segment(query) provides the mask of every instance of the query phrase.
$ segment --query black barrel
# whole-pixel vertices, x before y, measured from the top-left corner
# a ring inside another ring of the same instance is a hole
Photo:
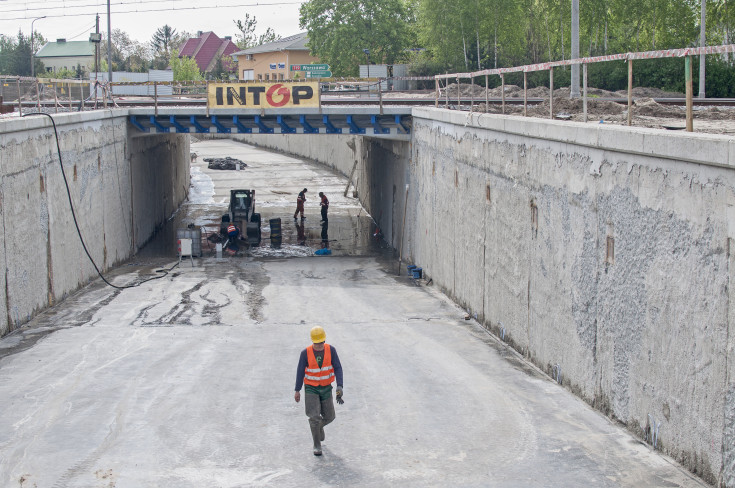
[[[270,228],[270,232],[271,248],[280,248],[282,243],[281,218],[269,219]]]

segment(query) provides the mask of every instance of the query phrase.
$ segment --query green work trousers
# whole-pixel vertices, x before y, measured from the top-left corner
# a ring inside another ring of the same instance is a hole
[[[331,422],[336,418],[333,400],[331,393],[327,399],[320,399],[320,395],[309,393],[305,393],[305,411],[308,418],[314,443],[314,447],[320,447],[323,433],[323,427]]]

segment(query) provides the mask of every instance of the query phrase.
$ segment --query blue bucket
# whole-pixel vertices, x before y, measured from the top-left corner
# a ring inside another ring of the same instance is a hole
[[[407,265],[407,271],[409,275],[412,275],[413,270],[418,267],[415,265]]]
[[[422,269],[423,268],[417,267],[411,271],[414,279],[418,279],[422,278]]]

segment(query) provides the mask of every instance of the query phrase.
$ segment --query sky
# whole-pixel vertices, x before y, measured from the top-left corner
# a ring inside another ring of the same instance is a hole
[[[111,0],[111,28],[124,30],[131,38],[140,42],[149,42],[157,29],[167,23],[178,32],[188,31],[195,35],[199,31],[212,31],[220,37],[233,36],[237,33],[233,20],[244,19],[246,12],[257,19],[256,35],[264,32],[269,27],[282,37],[299,33],[299,6],[307,0],[210,0],[206,2],[199,0]],[[30,34],[33,18],[47,16],[33,22],[33,30],[39,32],[50,42],[63,37],[68,41],[75,40],[87,40],[94,29],[96,13],[100,15],[100,32],[107,32],[107,2],[103,0],[53,0],[37,1],[15,0],[0,0],[0,34],[15,36],[20,28],[26,35]]]

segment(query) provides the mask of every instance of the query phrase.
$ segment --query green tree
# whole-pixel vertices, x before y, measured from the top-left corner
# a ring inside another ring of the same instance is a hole
[[[234,77],[236,80],[237,66],[230,56],[221,56],[216,60],[214,68],[207,74],[207,79],[218,80],[228,80]]]
[[[13,37],[4,35],[0,35],[0,73],[8,75],[21,76],[30,76],[31,72],[31,49],[30,36],[26,36],[19,30],[17,36]],[[36,53],[47,42],[39,32],[34,32],[34,38],[33,49]],[[42,73],[45,69],[43,64],[39,59],[35,59],[35,64],[34,69],[36,73]]]
[[[177,40],[176,29],[173,28],[166,24],[156,30],[150,42],[153,56],[151,62],[152,67],[156,69],[164,69],[168,66],[168,62],[170,55],[170,50],[175,47],[179,47],[176,44]]]
[[[111,39],[112,48],[111,53],[112,67],[113,71],[120,71],[143,72],[147,71],[151,64],[151,55],[149,47],[145,44],[132,39],[127,33],[119,29],[113,29]],[[100,53],[101,59],[107,60],[107,42],[100,42]],[[108,38],[103,33],[103,39]]]
[[[176,30],[167,24],[157,29],[152,38],[151,44],[155,54],[160,54],[168,58],[170,49],[172,48],[172,44],[175,40]]]
[[[179,51],[176,49],[172,49],[169,60],[169,64],[173,71],[174,81],[200,81],[204,79],[195,60],[187,56],[179,57]]]
[[[244,20],[235,20],[234,23],[239,32],[236,36],[236,44],[242,49],[247,49],[252,47],[279,40],[281,37],[274,32],[269,26],[264,33],[258,36],[254,33],[257,26],[257,22],[256,18],[246,14]]]
[[[403,0],[311,0],[300,6],[300,27],[307,29],[309,38],[308,45],[313,54],[331,66],[333,73],[337,76],[358,76],[359,65],[366,62],[365,50],[369,50],[370,62],[392,64],[408,58],[407,49],[415,46],[413,31],[410,25],[414,22],[412,4],[408,4]]]

